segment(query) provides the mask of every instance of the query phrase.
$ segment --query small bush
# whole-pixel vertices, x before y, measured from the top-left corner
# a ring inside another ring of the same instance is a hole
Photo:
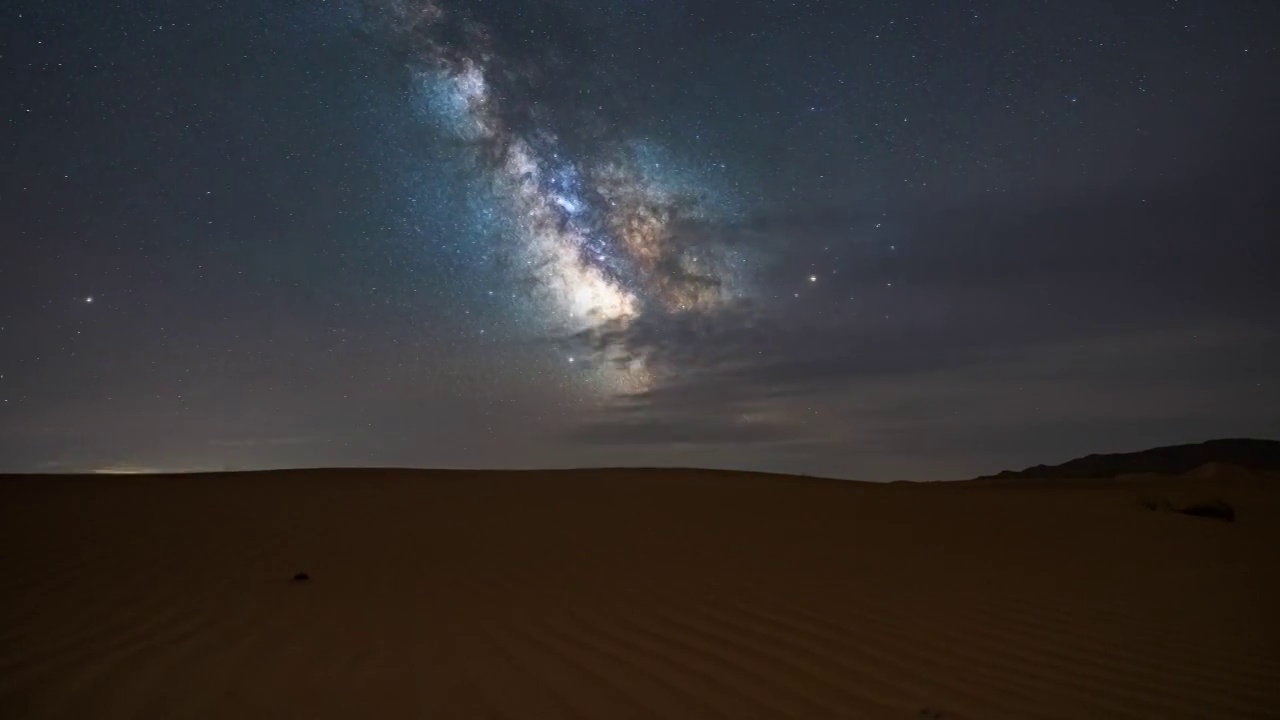
[[[1232,506],[1221,499],[1184,506],[1176,511],[1186,515],[1215,519],[1227,522],[1235,522],[1235,512]]]

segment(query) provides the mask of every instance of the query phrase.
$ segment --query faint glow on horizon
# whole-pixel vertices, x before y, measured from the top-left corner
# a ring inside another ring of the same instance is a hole
[[[206,471],[198,468],[167,468],[144,466],[121,465],[117,466],[107,466],[94,468],[88,472],[92,474],[101,475],[147,475],[192,473]]]

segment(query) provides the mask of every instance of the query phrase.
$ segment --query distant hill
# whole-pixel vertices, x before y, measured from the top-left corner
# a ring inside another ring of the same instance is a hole
[[[978,479],[1046,479],[1109,478],[1128,474],[1149,473],[1175,475],[1185,473],[1210,463],[1215,463],[1262,471],[1280,471],[1280,441],[1253,439],[1219,439],[1201,443],[1160,447],[1136,452],[1112,454],[1093,454],[1057,465],[1039,465],[1019,471],[1006,470],[995,475],[984,476]]]

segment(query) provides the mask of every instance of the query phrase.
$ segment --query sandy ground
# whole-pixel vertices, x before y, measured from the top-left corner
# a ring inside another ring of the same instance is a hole
[[[171,478],[0,478],[0,718],[774,718],[1178,718],[1280,717],[1280,479],[1222,470],[1169,479],[909,485],[874,485],[694,471],[586,471],[519,474],[333,471]],[[1235,524],[1145,509],[1142,502],[1160,497],[1175,502],[1224,497],[1239,512]],[[289,582],[301,570],[311,581]]]

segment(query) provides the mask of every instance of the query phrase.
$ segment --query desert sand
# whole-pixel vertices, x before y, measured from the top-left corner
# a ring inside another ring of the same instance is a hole
[[[0,718],[1220,718],[1280,716],[1280,477],[1211,467],[1179,477],[881,485],[720,472],[619,470],[505,473],[334,470],[177,477],[13,477],[0,479]],[[1148,507],[1223,499],[1238,513],[1233,523]]]

